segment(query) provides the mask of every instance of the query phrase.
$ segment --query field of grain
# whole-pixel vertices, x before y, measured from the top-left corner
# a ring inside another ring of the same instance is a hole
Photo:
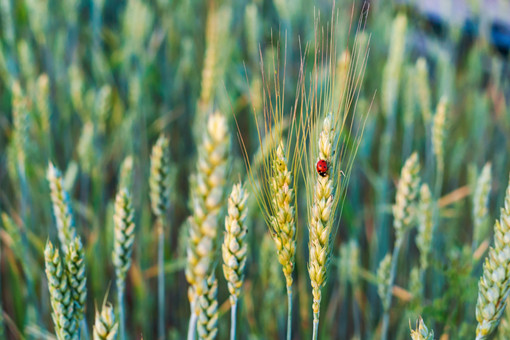
[[[495,14],[510,10],[504,2],[465,1],[460,17],[451,16],[412,1],[304,0],[125,0],[0,0],[0,339],[189,339],[428,339],[510,339],[510,312],[505,309],[510,289],[510,27]]]

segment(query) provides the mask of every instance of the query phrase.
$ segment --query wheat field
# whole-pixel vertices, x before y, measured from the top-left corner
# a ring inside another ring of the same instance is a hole
[[[125,0],[0,0],[0,339],[121,339],[297,339],[411,339],[415,340],[510,339],[510,311],[505,309],[510,291],[510,23],[510,5],[504,1],[446,1],[454,10],[427,5],[435,1],[287,0]]]

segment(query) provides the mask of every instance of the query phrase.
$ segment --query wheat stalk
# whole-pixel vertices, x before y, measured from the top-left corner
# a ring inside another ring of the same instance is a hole
[[[234,185],[228,201],[228,214],[225,219],[225,230],[224,239],[222,247],[223,267],[224,276],[227,281],[230,294],[230,300],[232,308],[231,317],[231,339],[235,339],[236,333],[236,316],[237,302],[244,279],[244,271],[246,263],[247,249],[246,234],[247,236],[247,227],[245,221],[247,213],[246,203],[248,195],[240,183]]]
[[[476,333],[476,340],[487,339],[494,331],[498,325],[506,306],[506,301],[510,291],[510,239],[508,236],[510,232],[510,182],[506,191],[504,206],[501,210],[501,215],[499,221],[496,221],[494,228],[494,247],[490,249],[485,261],[483,268],[483,274],[479,282],[478,298],[476,308],[476,318],[478,322]]]

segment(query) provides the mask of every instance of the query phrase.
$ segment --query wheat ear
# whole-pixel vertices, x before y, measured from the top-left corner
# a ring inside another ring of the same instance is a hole
[[[313,311],[314,339],[316,339],[318,330],[320,308],[321,296],[321,290],[327,279],[327,271],[330,260],[330,242],[332,227],[332,222],[331,213],[333,206],[333,198],[334,182],[329,173],[326,176],[316,175],[316,181],[314,186],[312,207],[310,211],[309,242],[309,261],[308,270],[311,282],[313,299],[312,307]],[[331,166],[333,137],[333,132],[331,116],[329,115],[324,118],[322,131],[319,136],[319,159],[325,161]]]
[[[215,113],[208,116],[207,127],[198,151],[197,170],[191,180],[191,203],[193,213],[189,220],[189,234],[187,254],[186,277],[191,286],[188,293],[192,311],[189,328],[188,339],[193,338],[198,309],[193,308],[196,297],[204,294],[205,283],[212,270],[216,248],[219,225],[218,220],[221,207],[223,203],[224,189],[227,171],[227,155],[230,143],[226,118],[221,113]]]
[[[225,230],[224,239],[222,247],[223,267],[224,276],[227,281],[230,294],[231,310],[231,339],[235,339],[236,329],[236,316],[237,302],[244,279],[244,271],[246,263],[247,249],[246,234],[247,236],[247,227],[245,221],[247,213],[247,208],[246,203],[248,195],[240,183],[234,185],[228,201],[228,214],[225,219]]]
[[[434,333],[433,331],[428,329],[423,321],[424,320],[420,317],[416,328],[415,330],[411,330],[411,336],[412,340],[434,340]]]
[[[271,233],[277,248],[278,259],[282,267],[286,282],[288,302],[287,339],[291,339],[292,307],[292,294],[293,274],[295,263],[296,241],[296,232],[293,182],[292,174],[289,170],[283,142],[280,142],[275,153],[271,153],[272,163],[272,177],[270,180],[270,187],[272,203],[272,214],[269,219],[273,233]]]
[[[115,316],[113,307],[109,304],[105,304],[102,308],[101,312],[96,310],[95,323],[93,329],[93,340],[116,340],[117,338],[118,323],[115,322]]]
[[[214,273],[213,272],[204,285],[204,293],[197,297],[197,305],[199,312],[197,324],[197,332],[200,339],[207,340],[211,340],[215,338],[218,332],[218,308],[217,293],[218,283]]]
[[[50,294],[50,299],[52,307],[52,318],[54,323],[56,336],[58,340],[79,339],[79,329],[75,317],[75,306],[72,294],[72,290],[69,284],[67,276],[63,266],[59,251],[49,241],[46,245],[44,254],[45,258],[45,269],[48,282],[48,286]]]
[[[384,310],[382,326],[382,340],[386,340],[389,326],[389,311],[391,306],[392,294],[392,289],[395,278],[399,252],[404,239],[404,235],[411,225],[415,217],[415,199],[417,195],[420,179],[418,174],[420,169],[417,153],[415,152],[407,159],[402,169],[400,179],[397,188],[395,205],[392,207],[394,219],[393,224],[396,234],[396,238],[391,260],[391,267],[389,275],[389,287],[383,300],[383,304]]]
[[[152,149],[151,158],[151,168],[149,181],[151,205],[153,212],[156,217],[156,221],[158,237],[158,339],[164,339],[164,306],[165,302],[164,279],[164,234],[165,214],[169,207],[170,175],[170,164],[168,148],[169,148],[169,141],[164,135],[160,135]]]
[[[476,331],[476,340],[487,339],[494,331],[498,325],[506,306],[506,301],[510,291],[510,236],[510,196],[510,182],[506,191],[504,206],[501,210],[501,215],[499,221],[496,221],[494,228],[494,247],[490,249],[485,261],[483,268],[483,274],[479,282],[478,298],[476,308],[476,317],[478,324]]]
[[[72,298],[74,302],[74,316],[77,326],[84,317],[84,313],[87,294],[86,285],[87,280],[86,279],[85,255],[81,240],[77,236],[69,245],[65,258],[66,274],[72,294]]]
[[[131,256],[135,234],[135,225],[133,221],[134,213],[131,203],[131,198],[127,189],[121,189],[118,193],[115,200],[114,225],[114,247],[112,255],[113,263],[115,268],[118,300],[120,331],[120,338],[125,339],[125,318],[124,299],[125,281],[126,275],[131,265]]]
[[[50,188],[52,205],[58,231],[58,234],[62,249],[64,253],[67,252],[67,247],[76,236],[76,231],[70,203],[69,195],[63,186],[63,181],[61,173],[50,161],[47,172],[47,177]]]
[[[488,221],[487,221],[489,197],[490,193],[492,179],[491,176],[491,163],[487,163],[483,168],[480,175],[477,180],[475,190],[473,196],[473,220],[474,224],[473,247],[474,250],[487,235]]]

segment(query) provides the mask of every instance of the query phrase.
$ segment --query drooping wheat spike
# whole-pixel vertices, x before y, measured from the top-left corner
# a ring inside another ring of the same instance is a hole
[[[219,214],[223,203],[224,189],[228,167],[227,160],[230,143],[229,133],[225,116],[219,113],[209,115],[207,122],[207,128],[204,134],[202,142],[199,147],[196,173],[191,179],[191,195],[192,215],[189,220],[189,234],[187,254],[186,277],[191,286],[188,292],[194,316],[198,310],[194,311],[193,306],[196,296],[204,295],[204,283],[211,272],[217,247],[216,247],[219,228]],[[194,333],[194,321],[192,317],[189,330]]]
[[[443,96],[437,106],[432,128],[432,140],[433,152],[435,156],[436,160],[436,165],[437,169],[436,176],[436,195],[440,195],[442,181],[443,177],[444,169],[444,143],[446,131],[446,123],[448,106],[448,102],[447,98]]]
[[[312,287],[313,302],[314,324],[318,325],[321,297],[321,290],[327,279],[327,271],[330,259],[330,240],[332,228],[332,222],[331,214],[333,203],[333,180],[330,173],[323,176],[317,174],[314,189],[314,193],[313,204],[310,210],[309,225],[309,253],[310,255],[308,269]],[[331,164],[332,157],[333,131],[331,116],[327,115],[323,122],[323,127],[319,137],[319,159]]]
[[[429,267],[428,258],[431,247],[433,228],[433,208],[432,196],[428,184],[422,184],[420,190],[420,198],[417,211],[418,219],[418,233],[416,237],[416,244],[420,252],[420,270],[424,271]]]
[[[116,340],[117,338],[118,323],[115,322],[115,316],[113,307],[109,304],[105,304],[102,308],[101,312],[96,310],[95,322],[93,329],[93,340]]]
[[[86,284],[85,257],[84,251],[80,237],[75,237],[68,246],[67,252],[65,256],[65,262],[66,272],[74,303],[74,317],[78,326],[80,322],[83,319],[87,294]]]
[[[50,187],[52,205],[58,231],[58,234],[62,249],[66,254],[68,246],[76,236],[76,232],[68,193],[63,187],[63,181],[61,172],[50,162],[49,163],[47,177]]]
[[[197,331],[199,339],[210,340],[215,338],[218,332],[218,307],[217,294],[218,282],[213,272],[204,285],[204,292],[197,297],[197,306],[199,311],[197,323]]]
[[[417,195],[420,179],[418,175],[420,168],[416,151],[407,159],[402,169],[401,176],[397,188],[396,197],[396,201],[392,208],[394,219],[394,223],[393,223],[396,235],[396,242],[399,243],[403,239],[403,235],[407,230],[413,221],[415,214],[415,208],[414,201]]]
[[[152,149],[151,158],[151,168],[149,181],[151,205],[153,212],[156,217],[156,222],[158,237],[158,329],[158,338],[161,339],[164,337],[164,303],[165,299],[164,284],[164,234],[165,215],[169,207],[170,179],[169,140],[164,135],[160,135]],[[123,337],[123,328],[121,325],[121,337]]]
[[[428,329],[425,324],[422,318],[420,317],[416,328],[415,330],[411,330],[411,336],[412,340],[434,340],[434,333],[433,331]]]
[[[134,212],[131,203],[131,197],[127,189],[120,189],[116,197],[115,204],[115,212],[113,217],[114,221],[114,249],[112,255],[113,263],[115,267],[117,289],[119,308],[120,331],[121,339],[124,339],[125,335],[124,296],[126,275],[131,265],[131,256],[135,235]]]
[[[492,179],[491,176],[491,163],[487,162],[483,168],[480,175],[477,180],[475,190],[473,196],[473,221],[474,227],[473,244],[473,248],[476,248],[487,235],[488,224],[488,205]]]
[[[418,97],[418,101],[421,111],[424,123],[427,127],[432,117],[431,108],[431,100],[430,87],[428,77],[429,74],[426,60],[423,58],[419,58],[416,63],[416,77],[415,81],[417,92]]]
[[[230,294],[230,299],[232,311],[231,322],[231,339],[235,339],[236,329],[236,314],[237,302],[244,279],[244,269],[246,264],[247,248],[246,236],[247,234],[247,226],[245,222],[247,211],[246,203],[248,195],[240,183],[234,185],[230,196],[228,200],[228,214],[225,219],[225,230],[224,239],[222,247],[223,266],[223,270]]]
[[[405,40],[407,28],[407,18],[404,14],[400,14],[393,20],[391,40],[389,51],[388,60],[384,68],[383,75],[382,93],[383,111],[386,116],[393,115],[398,102],[397,98],[398,98],[401,70],[404,58],[405,46]]]
[[[272,160],[272,176],[270,185],[272,199],[273,201],[272,206],[274,210],[273,214],[270,218],[272,228],[274,232],[272,235],[276,245],[279,262],[281,263],[286,280],[287,288],[291,287],[293,282],[293,275],[295,260],[294,260],[296,249],[296,227],[294,217],[295,212],[294,203],[294,191],[292,187],[293,183],[292,175],[288,168],[287,161],[285,154],[284,146],[281,141]]]
[[[392,255],[388,253],[383,259],[380,263],[377,271],[378,291],[379,296],[382,302],[383,308],[386,311],[389,307],[389,303],[386,298],[388,294],[391,294],[392,287],[391,285],[390,274],[392,259]]]
[[[75,306],[70,285],[60,257],[59,251],[53,247],[52,243],[48,241],[44,252],[45,258],[45,269],[48,282],[48,286],[50,294],[50,299],[52,307],[52,316],[55,328],[55,332],[58,340],[78,339],[79,335],[79,330],[75,316]]]
[[[160,219],[163,218],[169,206],[170,178],[169,140],[164,135],[160,135],[152,149],[151,158],[151,163],[149,183],[150,189],[150,197],[152,210],[155,216]]]
[[[386,293],[383,303],[384,309],[382,325],[382,340],[386,340],[389,326],[389,310],[391,306],[392,294],[392,288],[395,280],[398,258],[405,234],[414,220],[416,207],[414,202],[417,195],[420,179],[418,174],[420,169],[417,153],[415,152],[407,159],[402,169],[400,179],[397,188],[396,197],[396,201],[392,208],[394,219],[393,224],[396,234],[396,238],[391,260],[391,265],[389,275],[389,288]]]
[[[478,285],[479,289],[476,310],[476,317],[478,324],[476,331],[476,340],[487,339],[494,331],[498,325],[506,306],[506,301],[510,291],[510,236],[510,196],[510,182],[506,191],[504,206],[501,210],[501,215],[499,221],[496,221],[494,228],[494,247],[490,249],[485,261],[483,268],[483,274]]]

